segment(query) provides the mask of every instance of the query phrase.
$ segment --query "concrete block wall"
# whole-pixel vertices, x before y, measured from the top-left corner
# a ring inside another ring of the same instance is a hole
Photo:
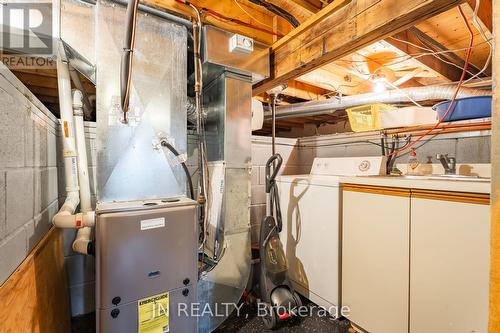
[[[258,243],[261,220],[265,216],[266,208],[265,177],[265,164],[272,154],[271,137],[266,137],[252,136],[252,159],[251,198],[250,216],[251,238],[253,244]],[[282,155],[283,161],[282,168],[280,174],[285,175],[309,173],[310,165],[309,161],[303,160],[297,145],[297,139],[281,138],[276,138],[276,152]]]
[[[2,64],[0,64],[0,285],[8,278],[50,229],[52,217],[58,210],[58,176],[56,144],[58,129],[58,121],[14,75]]]
[[[44,236],[52,226],[52,219],[65,199],[64,170],[59,120],[0,62],[0,285],[9,277]],[[74,316],[94,311],[94,257],[75,254],[71,248],[76,230],[64,230],[64,252],[71,298],[72,312]],[[95,182],[96,174],[95,123],[85,123],[86,131],[91,189],[95,205]]]
[[[421,163],[427,163],[430,157],[431,163],[440,163],[436,159],[436,154],[448,154],[456,157],[458,163],[490,163],[490,155],[491,139],[489,131],[481,131],[477,132],[469,132],[448,134],[435,137],[430,140],[425,139],[415,145],[417,157]],[[366,156],[379,156],[381,153],[381,148],[376,144],[380,144],[380,139],[377,135],[367,134],[363,134],[349,137],[343,134],[302,138],[298,139],[299,153],[301,160],[310,167],[315,157],[343,157]],[[402,152],[396,160],[396,163],[407,163],[408,157],[408,152]]]

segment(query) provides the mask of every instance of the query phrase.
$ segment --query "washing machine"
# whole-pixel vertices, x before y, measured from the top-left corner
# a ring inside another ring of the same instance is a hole
[[[325,308],[334,316],[338,314],[340,299],[341,222],[341,176],[369,176],[385,174],[386,164],[384,157],[356,157],[352,158],[315,158],[310,174],[281,176],[277,181],[279,190],[283,227],[280,237],[287,257],[289,268],[289,276],[295,289],[302,295],[318,305]]]

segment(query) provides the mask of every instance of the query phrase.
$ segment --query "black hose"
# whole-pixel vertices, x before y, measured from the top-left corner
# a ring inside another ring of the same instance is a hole
[[[189,187],[190,193],[190,198],[195,201],[194,192],[192,178],[186,165],[185,162],[181,162],[182,167],[186,175]],[[177,157],[181,154],[169,143],[165,140],[162,140],[161,143],[162,146],[167,148]]]
[[[261,0],[248,0],[251,2],[265,8],[269,11],[283,18],[289,22],[294,28],[299,27],[300,23],[294,16],[283,9],[273,4],[265,2]]]
[[[283,160],[280,154],[273,154],[266,163],[266,191],[269,195],[270,216],[275,217],[278,232],[281,232],[282,228],[282,219],[280,203],[279,194],[276,182],[276,178],[278,174],[282,164]],[[271,167],[274,166],[272,174],[271,173]]]

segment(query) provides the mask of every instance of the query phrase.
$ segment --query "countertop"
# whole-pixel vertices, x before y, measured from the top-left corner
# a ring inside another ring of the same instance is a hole
[[[396,176],[365,176],[359,177],[341,176],[339,182],[346,184],[354,184],[374,186],[393,187],[402,188],[419,189],[460,192],[490,194],[491,192],[491,181],[452,180],[442,179],[413,179]]]

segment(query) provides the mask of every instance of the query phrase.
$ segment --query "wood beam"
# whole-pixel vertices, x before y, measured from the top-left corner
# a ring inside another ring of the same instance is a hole
[[[306,83],[293,80],[288,82],[288,86],[283,92],[284,95],[286,95],[306,100],[319,100],[326,99],[326,95],[331,91],[321,88],[312,85],[307,83]]]
[[[259,26],[269,31],[273,25],[273,19],[275,15],[273,15],[265,9],[257,5],[251,3],[247,1],[239,0],[240,5],[244,6],[247,11],[250,12],[254,19],[245,14],[234,1],[206,0],[190,0],[191,3],[199,8],[208,8],[217,12],[227,17],[233,18]],[[251,37],[260,42],[271,45],[273,41],[273,34],[259,30],[254,28],[241,25],[221,19],[218,19],[210,15],[205,11],[202,18],[204,22],[221,28],[225,30]],[[176,2],[176,0],[145,0],[144,4],[165,9],[176,14],[189,18],[194,17],[195,13],[189,6]],[[283,31],[284,35],[289,31]],[[277,18],[284,21],[282,17]],[[262,26],[263,22],[267,26]]]
[[[42,103],[53,104],[58,105],[59,101],[59,98],[54,96],[40,95],[36,95],[36,96]]]
[[[463,2],[463,0],[409,0],[405,1],[395,0],[386,0],[375,3],[363,1],[355,1],[348,3],[348,1],[336,0],[295,29],[271,47],[272,73],[271,78],[254,86],[254,94],[258,94],[289,80],[304,74],[382,39],[406,29],[428,18],[443,12]]]
[[[302,7],[308,11],[312,13],[315,13],[319,11],[320,9],[311,3],[306,0],[292,0],[294,3]]]
[[[279,48],[308,31],[313,27],[317,25],[322,20],[329,16],[340,8],[348,4],[352,0],[335,0],[330,4],[321,10],[321,11],[310,17],[303,23],[298,27],[294,29],[289,33],[271,46],[271,52]]]
[[[408,54],[414,54],[423,53],[422,49],[410,44],[414,44],[423,47],[429,47],[423,44],[419,37],[414,32],[417,28],[410,29],[400,32],[392,36],[393,38],[387,38],[385,41],[400,50]],[[420,57],[416,60],[418,61],[430,69],[438,73],[450,81],[457,81],[461,78],[462,71],[460,68],[446,63],[431,55]]]
[[[489,297],[489,333],[495,333],[500,332],[500,58],[497,47],[493,59],[493,85],[494,89],[493,94],[492,117],[491,157],[492,167],[492,185],[491,192],[492,196],[491,209],[491,244]],[[494,39],[493,44],[498,47],[500,44],[500,18],[500,0],[494,0],[493,13],[494,21],[497,22],[494,26],[493,36]]]
[[[29,85],[25,84],[30,91],[37,96],[41,95],[46,96],[57,97],[59,96],[58,91],[58,89],[52,88],[41,87]]]

